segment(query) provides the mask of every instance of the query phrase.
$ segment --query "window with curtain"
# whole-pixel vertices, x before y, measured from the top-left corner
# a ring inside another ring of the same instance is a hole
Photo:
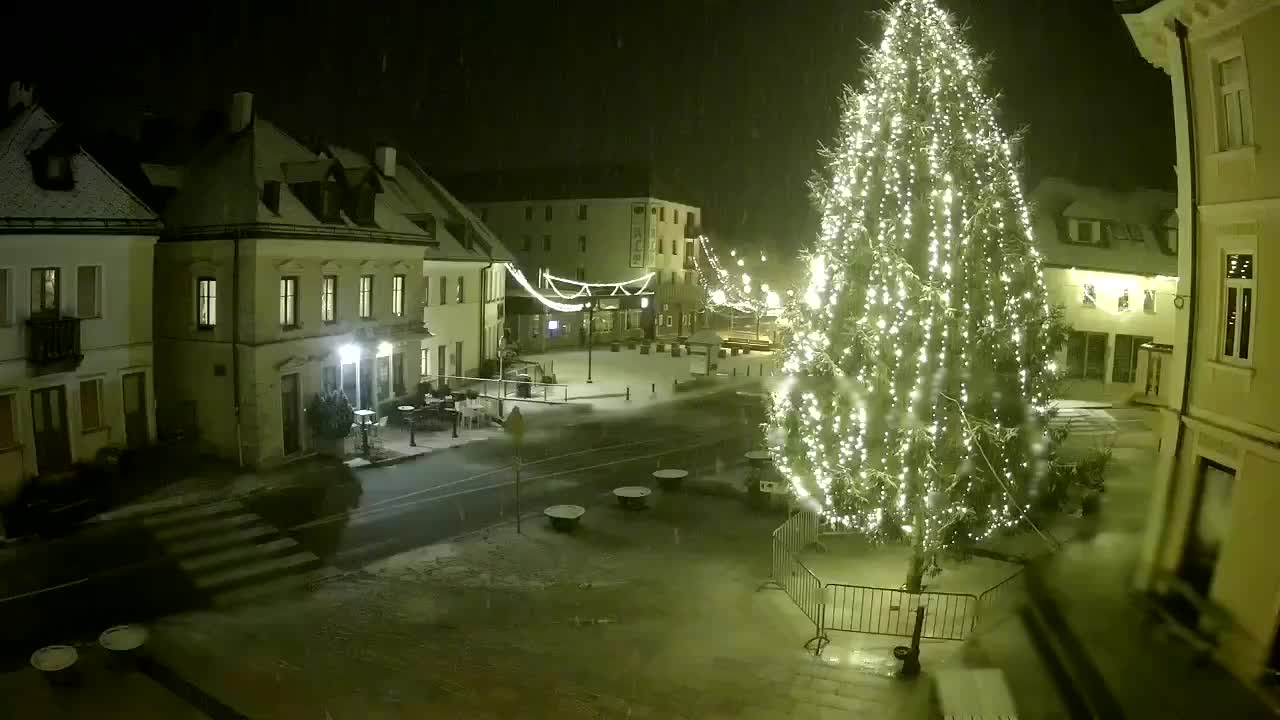
[[[392,312],[395,317],[402,317],[405,312],[405,284],[406,276],[402,274],[393,275],[392,282]]]
[[[359,282],[358,313],[360,318],[364,319],[368,319],[372,318],[373,299],[373,289],[374,277],[371,275],[361,275]]]
[[[297,327],[298,323],[297,312],[297,300],[298,278],[293,276],[288,276],[280,278],[280,293],[279,318],[281,326],[288,328]]]
[[[207,329],[215,327],[217,322],[217,280],[209,277],[202,277],[197,280],[197,327]]]
[[[322,322],[331,323],[336,321],[337,281],[337,276],[333,275],[325,275],[322,279]]]
[[[1252,328],[1254,321],[1254,307],[1256,303],[1256,288],[1254,276],[1254,256],[1250,253],[1230,253],[1225,256],[1223,288],[1223,302],[1221,319],[1222,353],[1223,358],[1241,362],[1250,362],[1252,358]]]

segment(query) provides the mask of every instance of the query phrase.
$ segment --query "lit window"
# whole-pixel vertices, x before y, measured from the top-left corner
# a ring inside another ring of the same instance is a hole
[[[336,321],[337,276],[331,275],[327,275],[322,278],[322,322],[332,323]]]
[[[215,278],[202,277],[197,280],[197,327],[204,329],[213,328],[217,321],[217,282]]]
[[[57,313],[60,308],[60,270],[56,268],[34,268],[31,272],[31,315]]]
[[[279,316],[280,324],[285,328],[297,327],[297,295],[298,277],[281,277],[280,282],[280,295]]]
[[[1214,79],[1217,91],[1218,103],[1217,113],[1219,144],[1219,150],[1228,150],[1253,145],[1252,112],[1245,63],[1242,54],[1236,56],[1218,61],[1215,65]]]
[[[405,280],[406,276],[402,274],[393,275],[392,282],[392,312],[395,317],[403,317],[405,310]]]
[[[464,278],[463,276],[459,276],[456,281],[456,286],[455,303],[461,304],[465,302],[465,295]]]
[[[1129,289],[1124,289],[1117,300],[1117,310],[1120,312],[1128,312],[1130,308],[1130,300]]]
[[[1145,313],[1152,314],[1156,313],[1156,291],[1152,289],[1144,290],[1144,297],[1143,308]]]
[[[373,291],[374,275],[361,275],[359,283],[358,312],[360,318],[364,319],[368,319],[372,318],[373,299]]]
[[[1096,290],[1093,284],[1085,283],[1083,287],[1081,302],[1085,307],[1096,307]]]
[[[1244,362],[1251,361],[1253,310],[1256,300],[1256,289],[1253,267],[1253,254],[1226,254],[1224,285],[1222,324],[1222,339],[1223,357]]]

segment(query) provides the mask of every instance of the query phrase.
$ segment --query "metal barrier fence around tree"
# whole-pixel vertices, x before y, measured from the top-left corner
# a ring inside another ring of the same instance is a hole
[[[1007,613],[1022,590],[1024,578],[1022,569],[980,594],[935,592],[909,593],[904,590],[822,582],[800,559],[801,552],[819,542],[819,519],[813,511],[802,510],[792,514],[772,535],[771,584],[784,592],[815,626],[814,636],[804,645],[818,654],[829,641],[827,631],[835,631],[912,637],[917,608],[924,607],[921,638],[964,641],[977,630],[981,620],[989,621]]]

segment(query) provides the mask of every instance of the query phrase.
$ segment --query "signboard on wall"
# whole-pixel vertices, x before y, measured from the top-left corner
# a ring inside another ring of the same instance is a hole
[[[633,203],[631,210],[630,241],[629,263],[631,268],[642,268],[646,266],[646,233],[647,211],[645,204],[641,203]]]

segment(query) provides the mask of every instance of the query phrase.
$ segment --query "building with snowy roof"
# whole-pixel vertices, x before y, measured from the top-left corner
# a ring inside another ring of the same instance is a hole
[[[1148,189],[1118,191],[1084,185],[1051,177],[1041,182],[1029,195],[1035,236],[1043,257],[1045,278],[1051,301],[1062,308],[1065,321],[1073,328],[1056,361],[1064,384],[1062,396],[1073,399],[1124,401],[1134,398],[1155,401],[1159,396],[1159,347],[1156,361],[1148,362],[1143,345],[1168,346],[1173,338],[1177,280],[1177,240],[1176,195]]]
[[[378,147],[370,158],[343,147],[307,147],[253,111],[251,94],[235,94],[225,130],[214,135],[183,167],[143,166],[153,184],[177,184],[163,212],[167,229],[157,250],[156,304],[167,309],[157,317],[158,391],[175,415],[188,416],[209,448],[253,466],[278,463],[317,449],[302,421],[305,403],[319,391],[342,389],[354,405],[385,416],[414,395],[422,377],[472,375],[497,352],[503,285],[500,266],[512,256],[467,210],[411,160],[398,159],[394,147]]]
[[[11,502],[29,477],[67,473],[75,462],[90,461],[106,445],[143,447],[155,439],[151,303],[153,247],[162,227],[156,214],[80,147],[75,134],[33,101],[31,88],[15,82],[9,89],[7,111],[0,124],[0,502]]]

